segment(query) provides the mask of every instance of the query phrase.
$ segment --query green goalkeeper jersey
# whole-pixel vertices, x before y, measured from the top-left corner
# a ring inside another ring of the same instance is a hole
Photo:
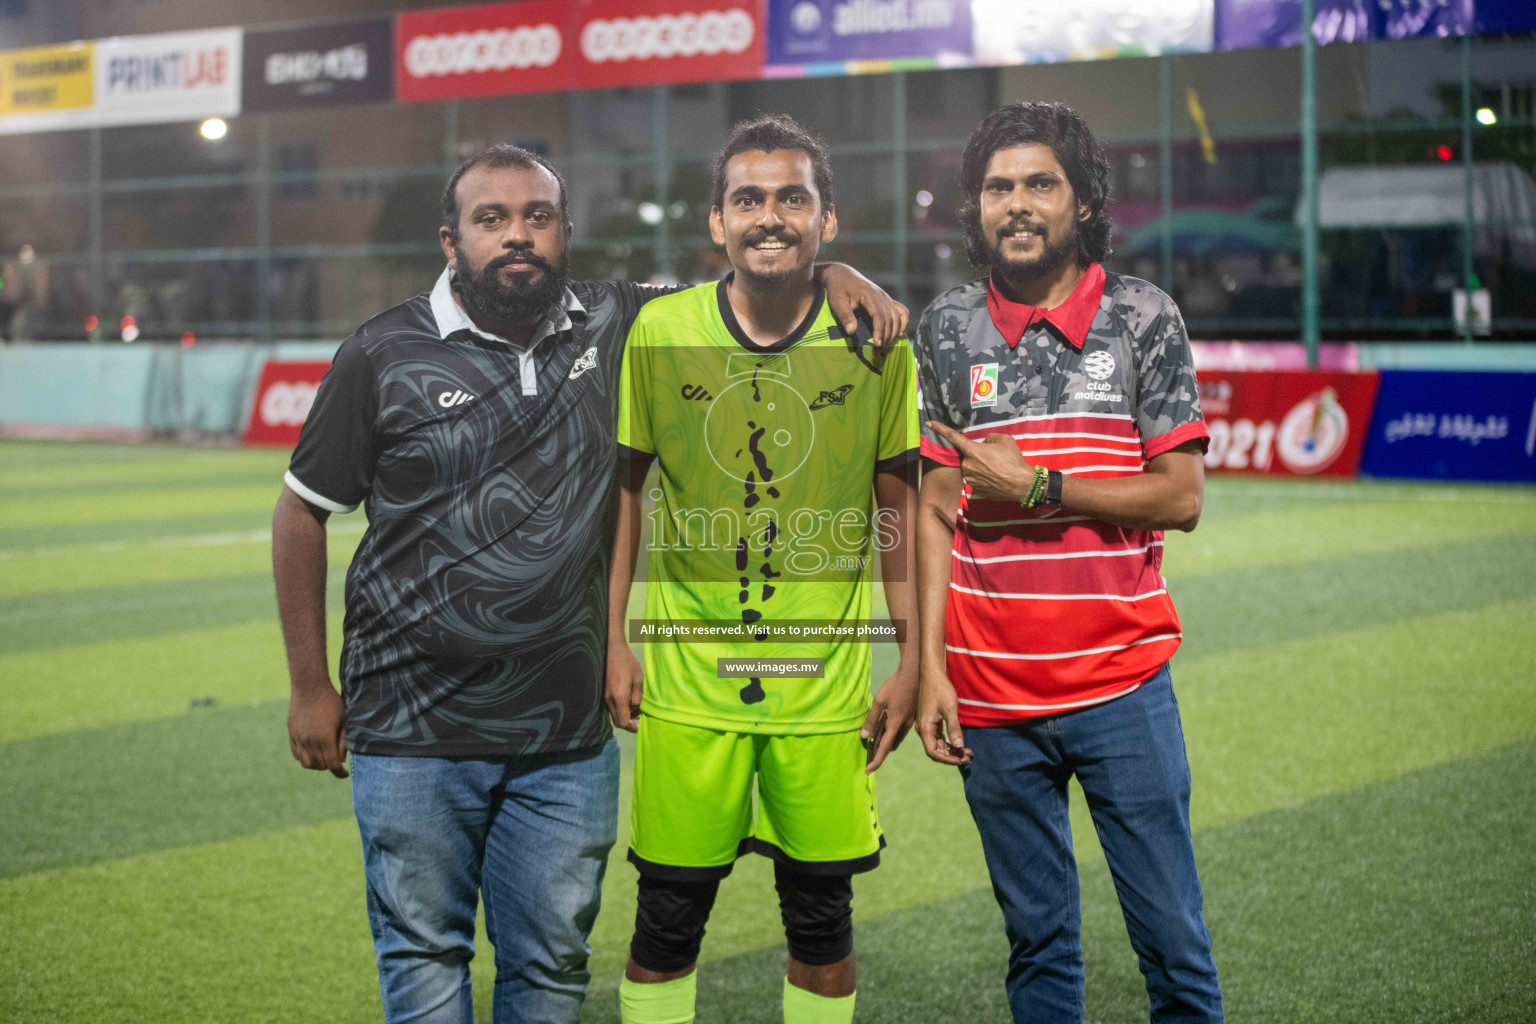
[[[910,343],[902,339],[886,353],[847,337],[831,315],[819,288],[808,316],[790,336],[769,347],[754,345],[740,328],[727,299],[728,280],[655,299],[644,306],[630,332],[621,371],[618,424],[620,450],[657,456],[661,482],[644,530],[649,539],[644,627],[728,625],[724,640],[642,634],[645,673],[642,713],[685,724],[759,733],[819,733],[858,728],[870,705],[870,646],[856,630],[870,621],[872,562],[896,541],[894,514],[878,512],[873,497],[873,475],[916,460],[919,441],[915,367]],[[717,678],[719,659],[824,659],[823,678]],[[795,642],[776,638],[790,623],[802,631]]]

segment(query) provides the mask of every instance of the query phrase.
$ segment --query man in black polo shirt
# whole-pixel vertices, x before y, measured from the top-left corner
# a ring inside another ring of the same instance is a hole
[[[274,569],[292,686],[289,721],[291,751],[303,765],[345,777],[349,751],[386,1020],[471,1022],[470,975],[477,897],[485,895],[487,931],[496,949],[495,1020],[576,1021],[587,982],[588,944],[609,849],[616,838],[618,756],[603,705],[615,405],[623,343],[641,304],[664,291],[621,282],[571,282],[565,277],[570,230],[564,181],[544,159],[513,146],[497,146],[465,162],[447,182],[440,240],[449,265],[433,289],[371,319],[342,345],[316,396],[274,513]],[[325,648],[325,517],[363,504],[370,522],[347,575],[340,696],[330,681]],[[905,311],[846,267],[824,272],[840,321],[864,306],[888,337],[905,330]]]

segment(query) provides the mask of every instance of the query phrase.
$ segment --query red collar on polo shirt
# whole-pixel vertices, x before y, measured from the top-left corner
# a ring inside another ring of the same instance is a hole
[[[1081,350],[1101,301],[1105,286],[1105,273],[1100,263],[1093,262],[1067,299],[1054,308],[1044,309],[1010,300],[999,291],[991,277],[987,281],[987,307],[993,323],[1011,347],[1016,347],[1025,332],[1036,320],[1043,319],[1055,326],[1075,348]]]

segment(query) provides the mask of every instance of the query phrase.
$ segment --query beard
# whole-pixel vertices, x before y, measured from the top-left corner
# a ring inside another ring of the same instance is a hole
[[[750,269],[744,255],[740,266],[733,267],[738,277],[760,292],[773,292],[787,290],[804,279],[804,268],[787,267],[765,272]],[[753,247],[770,238],[778,239],[788,246],[798,245],[801,239],[797,233],[783,230],[756,230],[743,238],[741,247],[743,255]]]
[[[1033,258],[1017,259],[1004,256],[1002,251],[1003,237],[1017,225],[1010,225],[1000,228],[990,248],[991,268],[1006,279],[1023,281],[1038,278],[1051,274],[1076,257],[1079,247],[1077,223],[1074,219],[1068,232],[1062,238],[1053,241],[1047,228],[1038,224],[1030,224],[1040,235],[1042,242],[1042,252]]]
[[[555,306],[563,294],[568,282],[568,257],[563,253],[557,266],[532,252],[520,251],[499,256],[475,271],[456,272],[455,286],[466,309],[473,316],[494,322],[518,324],[541,318]],[[509,285],[502,283],[498,273],[501,269],[514,263],[525,264],[542,272],[534,281],[520,279]],[[464,269],[473,266],[464,250],[455,244],[457,266]]]

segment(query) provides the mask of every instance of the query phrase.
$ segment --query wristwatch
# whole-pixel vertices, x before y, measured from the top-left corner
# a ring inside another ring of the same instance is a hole
[[[1063,474],[1056,470],[1049,470],[1045,492],[1040,504],[1056,507],[1060,507],[1063,481]]]

